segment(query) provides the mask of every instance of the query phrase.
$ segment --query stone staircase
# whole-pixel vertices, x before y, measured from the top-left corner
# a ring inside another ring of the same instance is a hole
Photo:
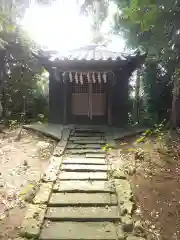
[[[40,239],[46,240],[85,239],[97,240],[104,239],[113,240],[118,239],[116,222],[117,224],[120,218],[120,217],[114,185],[108,181],[108,166],[105,159],[105,152],[101,148],[102,145],[106,143],[104,132],[76,129],[74,133],[70,137],[66,148],[65,155],[62,161],[61,171],[56,182],[53,187],[53,191],[49,201],[44,224],[41,231]]]
[[[40,182],[40,188],[29,208],[21,229],[21,236],[32,239],[49,240],[142,240],[146,239],[134,235],[134,225],[132,217],[133,206],[132,197],[132,193],[130,184],[123,174],[115,180],[110,179],[110,167],[106,159],[106,152],[101,148],[108,142],[113,144],[112,137],[106,133],[100,130],[76,129],[69,135],[70,131],[65,131],[65,135],[64,140],[59,143],[56,148],[47,171],[43,176]]]

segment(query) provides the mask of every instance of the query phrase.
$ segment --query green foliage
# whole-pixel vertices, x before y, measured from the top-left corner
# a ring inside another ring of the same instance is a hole
[[[178,96],[173,96],[173,91],[175,91],[173,83],[178,76],[180,49],[179,39],[180,29],[180,23],[178,15],[180,11],[180,1],[175,1],[171,0],[165,1],[161,0],[157,2],[152,0],[115,0],[118,6],[120,11],[117,12],[115,16],[115,24],[114,28],[117,33],[123,34],[125,40],[129,48],[141,48],[148,52],[148,58],[142,75],[142,79],[144,94],[142,98],[143,102],[141,120],[145,123],[152,124],[160,122],[165,118],[170,120],[170,115],[175,114],[169,110],[172,108],[172,99]]]
[[[172,103],[172,88],[173,88],[171,79],[170,70],[170,68],[168,71],[168,64],[161,66],[162,62],[152,61],[147,61],[146,66],[143,72],[143,86],[144,94],[143,99],[144,99],[143,103],[143,107],[144,111],[142,115],[143,121],[144,122],[151,125],[162,121],[166,118],[167,119],[171,118],[170,117],[170,111]]]
[[[179,67],[180,46],[179,42],[180,28],[179,11],[180,13],[180,0],[175,1],[173,0],[162,0],[158,1],[152,0],[112,0],[108,2],[113,2],[117,4],[118,9],[114,16],[114,32],[124,37],[128,49],[135,49],[139,48],[149,53],[148,54],[147,60],[142,72],[141,81],[143,93],[140,97],[139,111],[140,113],[140,123],[152,125],[156,123],[159,123],[164,119],[170,120],[173,95],[173,83],[178,76],[179,78],[179,73],[180,65]],[[85,1],[86,6],[92,6],[94,1]],[[129,121],[133,124],[133,114],[130,113],[130,117]],[[130,105],[133,113],[133,98]]]
[[[18,20],[23,17],[26,8],[29,4],[29,1],[17,0],[19,1],[10,0],[4,1],[0,0],[0,64],[1,84],[0,100],[3,108],[3,119],[9,122],[10,128],[29,119],[39,119],[38,115],[43,113],[45,119],[47,115],[47,97],[42,90],[42,86],[44,86],[43,68],[34,57],[32,53],[35,50],[39,47],[28,37],[26,32],[21,29],[16,22]]]
[[[106,144],[104,145],[100,148],[106,152],[110,151],[114,148],[112,147],[108,144]]]
[[[36,119],[42,122],[47,120],[48,110],[48,101],[47,99],[40,90],[41,89],[36,88],[32,93],[32,99],[31,97],[32,102],[30,102],[30,106],[28,107],[29,111],[28,109],[29,118],[31,116],[32,119]]]
[[[8,123],[9,128],[13,130],[14,129],[18,128],[19,124],[18,120],[9,120]]]
[[[164,134],[164,132],[166,129],[166,120],[163,121],[163,122],[159,124],[155,124],[152,128],[146,130],[140,137],[136,139],[135,143],[137,144],[145,142],[148,138],[154,136],[152,137],[156,137],[160,139]]]

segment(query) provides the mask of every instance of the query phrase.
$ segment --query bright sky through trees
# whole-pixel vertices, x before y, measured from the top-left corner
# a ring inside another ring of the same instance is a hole
[[[39,44],[46,47],[51,50],[57,50],[61,51],[63,50],[77,48],[82,46],[87,45],[92,43],[92,34],[91,30],[92,22],[92,18],[80,14],[80,9],[78,5],[76,0],[67,1],[60,1],[55,2],[50,5],[40,5],[32,4],[27,10],[24,18],[21,23],[26,31],[29,33],[30,37],[34,40]],[[115,37],[111,37],[112,41],[108,47],[115,51],[123,51],[124,45],[124,41],[118,37],[113,36]],[[101,31],[105,34],[110,30],[110,26],[112,19],[111,15],[104,24]],[[112,8],[113,11],[113,5]]]

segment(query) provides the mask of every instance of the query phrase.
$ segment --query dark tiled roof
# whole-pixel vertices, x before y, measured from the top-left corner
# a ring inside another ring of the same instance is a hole
[[[73,50],[62,53],[55,54],[51,54],[50,60],[52,61],[57,60],[97,60],[109,60],[107,59],[114,60],[127,60],[127,58],[120,53],[107,50],[108,49],[104,47],[99,45],[90,45],[88,46]]]

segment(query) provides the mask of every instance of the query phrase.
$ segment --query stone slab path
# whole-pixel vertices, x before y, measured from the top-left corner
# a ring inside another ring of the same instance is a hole
[[[51,164],[47,172],[43,177],[39,191],[33,201],[32,209],[30,213],[31,217],[25,219],[25,223],[21,230],[23,236],[30,238],[34,237],[43,240],[125,240],[128,236],[123,229],[123,223],[127,230],[132,232],[132,220],[130,216],[122,217],[122,211],[121,206],[122,202],[127,201],[131,198],[131,195],[125,191],[129,191],[126,180],[121,180],[118,186],[121,188],[122,181],[126,181],[120,192],[120,198],[117,196],[115,182],[110,181],[109,176],[109,167],[106,161],[106,154],[101,147],[107,142],[106,133],[97,130],[92,131],[88,129],[76,129],[70,136],[68,141],[60,142],[59,147],[55,152],[55,156],[51,160]],[[60,156],[63,152],[62,147],[66,148],[64,156]],[[131,206],[128,205],[128,211],[130,211]],[[140,240],[134,236],[133,240]]]
[[[53,191],[48,203],[48,207],[45,216],[46,220],[40,234],[40,239],[44,240],[87,239],[118,239],[116,227],[114,223],[120,218],[116,195],[114,186],[108,181],[108,168],[105,159],[106,153],[100,148],[106,142],[105,137],[105,133],[96,131],[82,130],[79,129],[70,136],[65,153],[66,157],[64,157],[62,161],[61,170],[53,187]]]

